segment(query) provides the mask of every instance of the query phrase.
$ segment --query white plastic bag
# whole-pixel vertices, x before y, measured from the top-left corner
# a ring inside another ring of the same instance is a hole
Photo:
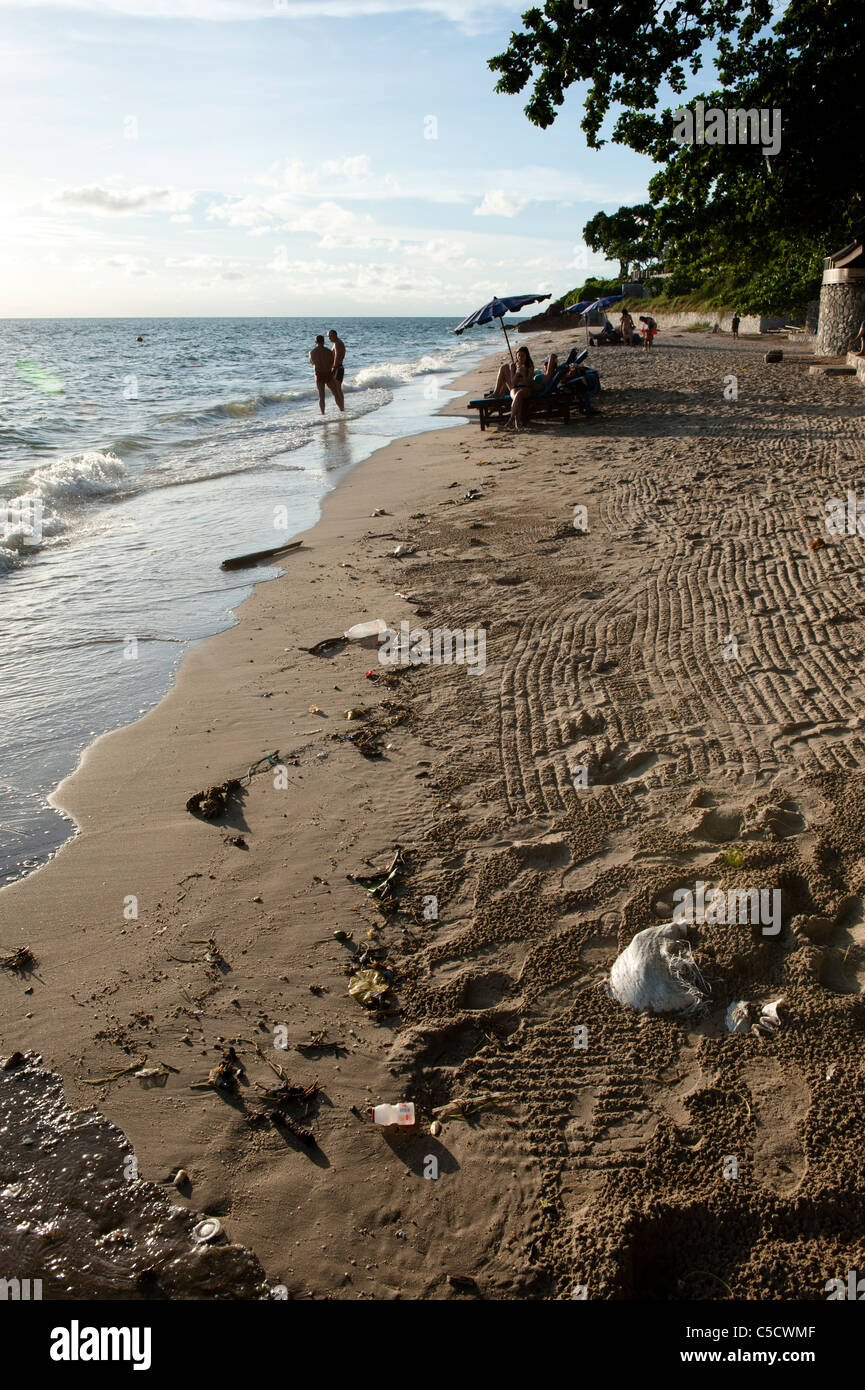
[[[618,956],[611,969],[609,982],[612,995],[621,1004],[643,1012],[692,1014],[704,1001],[708,992],[694,961],[684,924],[670,923],[646,929],[636,934],[626,949]]]

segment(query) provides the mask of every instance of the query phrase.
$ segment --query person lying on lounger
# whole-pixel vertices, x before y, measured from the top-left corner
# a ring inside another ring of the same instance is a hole
[[[534,366],[528,347],[520,347],[517,352],[515,365],[512,371],[510,391],[512,402],[511,414],[508,427],[519,431],[525,426],[526,402],[536,389],[542,389],[543,383],[536,383],[534,377]]]

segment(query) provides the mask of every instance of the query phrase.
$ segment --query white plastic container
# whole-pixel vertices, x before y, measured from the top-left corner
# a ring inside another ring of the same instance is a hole
[[[378,637],[388,631],[388,625],[384,620],[379,619],[360,623],[354,625],[344,632],[344,637],[349,640],[361,640]]]
[[[413,1102],[400,1102],[395,1105],[385,1104],[380,1104],[371,1109],[371,1114],[375,1124],[387,1126],[394,1124],[404,1126],[415,1125],[415,1107]]]

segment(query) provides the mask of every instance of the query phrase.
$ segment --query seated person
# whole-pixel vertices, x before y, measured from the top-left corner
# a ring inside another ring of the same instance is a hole
[[[510,390],[512,405],[509,427],[519,432],[526,424],[526,404],[530,396],[542,388],[543,383],[536,383],[534,377],[534,365],[528,348],[523,346],[518,349],[515,363],[511,371],[511,385]]]
[[[861,357],[865,356],[865,319],[859,327],[855,336],[850,342],[848,346],[848,350]]]

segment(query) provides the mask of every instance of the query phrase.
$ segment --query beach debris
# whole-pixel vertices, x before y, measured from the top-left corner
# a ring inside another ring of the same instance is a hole
[[[367,709],[362,707],[352,707],[351,709],[344,711],[344,718],[347,720],[362,720],[367,718],[371,712]]]
[[[827,543],[823,537],[818,536],[812,539],[809,543],[809,550],[814,551],[818,551],[827,547]]]
[[[357,970],[352,976],[348,988],[348,993],[359,1002],[366,1006],[376,1005],[390,988],[391,982],[379,969],[370,968]]]
[[[27,1061],[26,1057],[22,1052],[16,1050],[4,1059],[2,1063],[2,1071],[13,1071]]]
[[[309,707],[308,712],[315,715],[322,715],[324,712],[315,704],[311,704]]]
[[[17,947],[7,955],[0,957],[0,967],[19,973],[30,973],[38,966],[38,961],[32,950],[28,946],[22,945]]]
[[[450,1119],[466,1119],[469,1115],[493,1108],[510,1106],[512,1102],[507,1092],[481,1092],[476,1095],[459,1097],[435,1109],[433,1113],[436,1120],[441,1122]]]
[[[95,1078],[85,1078],[77,1075],[75,1079],[84,1084],[98,1085],[110,1083],[116,1080],[120,1077],[135,1071],[145,1065],[147,1060],[146,1055],[142,1055],[137,1061],[125,1067],[119,1069],[103,1077]]]
[[[191,1186],[191,1179],[186,1169],[180,1167],[172,1180],[173,1186],[179,1191],[186,1187]]]
[[[228,571],[252,566],[263,560],[294,551],[301,547],[302,542],[298,540],[279,546],[269,548],[261,551],[227,559],[222,562],[220,566],[221,570]]]
[[[443,1128],[442,1123],[438,1120],[433,1120],[430,1125],[429,1132],[432,1137],[436,1137],[441,1134]]]
[[[774,1037],[783,1022],[778,1010],[786,1003],[783,996],[773,1001],[762,1004],[756,1002],[740,1000],[730,1004],[725,1016],[725,1022],[728,1032],[732,1034],[750,1033],[758,1037]]]
[[[393,893],[399,878],[404,872],[406,866],[401,846],[396,846],[391,860],[387,867],[371,875],[348,874],[346,879],[365,888],[368,896],[374,898],[380,906],[386,906],[392,911],[395,907]]]
[[[332,1050],[336,1056],[340,1050],[345,1050],[345,1043],[341,1040],[328,1040],[327,1035],[327,1027],[311,1033],[310,1040],[307,1042],[294,1044],[295,1050],[302,1052],[313,1051]]]
[[[413,1102],[401,1102],[394,1104],[383,1103],[370,1108],[369,1112],[375,1124],[382,1126],[396,1125],[403,1126],[413,1126],[415,1122],[415,1107]]]
[[[191,814],[207,820],[217,819],[225,813],[229,801],[238,795],[241,789],[240,779],[233,778],[195,794],[186,801],[186,809]]]
[[[385,509],[378,507],[373,510],[371,514],[372,517],[384,516],[391,515]]]
[[[377,640],[388,631],[388,625],[382,618],[354,624],[343,634],[344,639],[351,641],[363,641],[373,638]]]
[[[672,922],[639,931],[612,965],[609,982],[610,992],[617,1002],[642,1012],[691,1014],[702,1005],[709,992],[695,963],[685,924]]]
[[[170,1069],[161,1062],[157,1066],[140,1068],[133,1073],[136,1078],[148,1080],[156,1078],[167,1077],[170,1073]]]
[[[245,1076],[245,1068],[237,1055],[233,1046],[229,1045],[222,1049],[222,1056],[220,1060],[209,1072],[206,1080],[202,1082],[192,1083],[191,1089],[215,1089],[233,1092],[237,1090],[240,1080]]]
[[[479,1292],[477,1283],[475,1278],[466,1274],[457,1273],[447,1274],[447,1281],[454,1288],[476,1293]]]
[[[394,558],[403,558],[416,554],[418,549],[417,545],[408,542],[398,544],[396,548],[391,553]]]
[[[351,942],[353,934],[342,929],[338,929],[333,932],[333,939],[341,943]]]
[[[323,655],[343,645],[345,640],[344,636],[324,638],[310,647],[299,647],[298,650],[315,655]]]
[[[463,501],[469,501],[481,499],[484,495],[479,489],[471,488],[464,494]]]
[[[217,1240],[223,1233],[223,1229],[219,1220],[214,1217],[207,1217],[198,1223],[193,1229],[193,1239],[200,1244],[208,1244]]]

